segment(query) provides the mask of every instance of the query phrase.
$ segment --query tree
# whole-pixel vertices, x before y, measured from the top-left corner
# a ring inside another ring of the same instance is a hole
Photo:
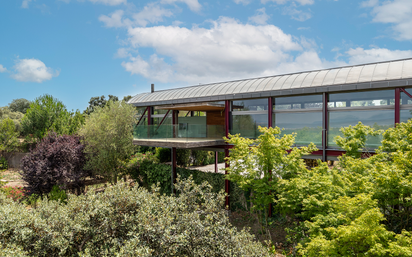
[[[13,100],[9,105],[10,110],[11,110],[14,112],[20,112],[24,114],[25,114],[30,107],[30,101],[26,99],[22,98],[18,99],[13,99]]]
[[[96,107],[92,113],[87,117],[84,126],[79,130],[79,134],[83,136],[86,146],[85,151],[87,154],[87,160],[86,167],[89,169],[111,181],[116,182],[120,173],[120,167],[122,163],[128,159],[133,152],[133,137],[132,130],[136,122],[135,115],[136,111],[134,107],[122,101],[111,101],[110,99],[104,107]]]
[[[34,194],[43,195],[47,194],[52,190],[53,186],[59,186],[63,189],[74,189],[79,190],[84,187],[84,179],[91,173],[84,169],[85,160],[84,146],[80,141],[80,137],[66,135],[60,136],[53,132],[42,139],[32,151],[22,159],[22,178],[27,184],[27,190],[29,194]]]
[[[22,120],[22,131],[24,135],[32,135],[39,140],[46,136],[49,131],[55,131],[58,135],[71,134],[75,133],[84,121],[84,118],[78,110],[75,112],[69,112],[63,103],[50,95],[46,94],[35,99],[30,105],[30,107]]]
[[[239,134],[233,135],[229,135],[229,138],[225,138],[226,142],[235,146],[231,149],[230,156],[225,160],[231,164],[227,169],[228,173],[227,178],[237,183],[244,191],[251,191],[251,200],[254,210],[261,212],[260,217],[265,218],[269,204],[273,202],[274,194],[276,191],[276,185],[280,179],[288,179],[294,177],[303,170],[307,169],[301,157],[316,150],[315,144],[311,143],[308,147],[296,148],[291,148],[295,141],[295,135],[286,135],[280,136],[281,131],[278,127],[272,128],[258,127],[261,134],[257,139],[242,138]]]
[[[18,143],[18,138],[19,133],[16,131],[14,121],[9,118],[4,119],[0,120],[0,152],[10,152],[15,151],[19,144]]]
[[[123,101],[127,102],[133,97],[130,95],[126,95],[128,96],[124,96]]]
[[[108,94],[109,98],[110,99],[106,100],[104,95],[103,95],[99,97],[92,97],[89,102],[89,106],[87,108],[84,112],[84,113],[89,115],[93,112],[94,112],[97,107],[104,107],[107,103],[109,101],[117,101],[119,100],[117,96],[109,95]]]
[[[0,121],[8,118],[12,120],[15,126],[15,130],[19,132],[21,132],[22,128],[21,127],[21,121],[24,115],[23,113],[19,112],[12,111],[9,107],[5,106],[6,107],[0,107]]]

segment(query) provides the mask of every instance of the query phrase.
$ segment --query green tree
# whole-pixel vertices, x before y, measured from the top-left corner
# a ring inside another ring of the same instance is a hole
[[[8,118],[12,120],[15,126],[15,130],[19,132],[21,132],[22,128],[21,127],[21,121],[24,115],[23,113],[19,112],[12,111],[9,107],[5,106],[6,107],[0,107],[0,121]]]
[[[20,112],[24,114],[25,114],[30,107],[30,101],[26,99],[22,98],[18,99],[13,99],[13,100],[9,105],[10,110],[11,110],[14,112]]]
[[[96,107],[94,111],[87,117],[84,126],[79,130],[79,134],[83,136],[86,144],[85,152],[88,154],[86,166],[87,168],[113,182],[116,182],[121,172],[119,168],[130,156],[134,152],[132,130],[136,122],[135,115],[136,111],[134,107],[122,101],[112,101],[110,99],[104,107]]]
[[[50,95],[46,94],[35,99],[30,105],[30,107],[22,120],[22,129],[23,135],[32,135],[39,140],[46,136],[49,131],[53,131],[60,135],[68,134],[69,135],[75,133],[84,121],[84,118],[79,111],[73,112],[68,111],[63,103]]]
[[[84,112],[84,113],[89,115],[93,112],[94,112],[97,107],[104,107],[107,103],[109,101],[117,101],[119,100],[117,96],[109,95],[108,94],[109,98],[110,99],[106,100],[104,95],[103,95],[99,97],[92,97],[89,102],[89,106],[87,108]]]
[[[16,131],[14,121],[9,118],[4,119],[0,120],[0,152],[10,152],[15,151],[19,144],[18,139],[18,135],[20,134]]]
[[[261,134],[257,139],[251,139],[240,137],[240,135],[229,135],[229,138],[225,138],[226,142],[234,146],[230,152],[230,156],[225,160],[231,164],[227,169],[228,173],[227,178],[232,181],[236,182],[244,191],[251,191],[251,197],[250,201],[253,203],[253,209],[265,214],[259,216],[266,216],[269,204],[273,202],[274,195],[278,181],[281,179],[289,179],[294,177],[306,169],[305,165],[301,157],[316,150],[315,144],[311,143],[308,147],[296,148],[291,148],[295,143],[295,135],[286,135],[280,136],[281,131],[278,127],[272,128],[258,127]]]

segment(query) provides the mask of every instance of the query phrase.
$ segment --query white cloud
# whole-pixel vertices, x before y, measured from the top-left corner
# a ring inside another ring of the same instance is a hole
[[[366,49],[359,47],[354,49],[350,48],[346,53],[349,58],[349,63],[353,64],[357,64],[374,62],[394,60],[398,59],[402,59],[412,57],[412,50],[391,50],[384,48],[376,48]]]
[[[126,24],[130,25],[131,24],[130,20],[122,21],[122,17],[124,13],[124,11],[122,10],[116,10],[115,12],[111,13],[111,15],[110,16],[102,15],[98,18],[101,22],[105,23],[106,27],[121,27],[126,26]]]
[[[235,3],[238,4],[248,5],[251,1],[252,0],[234,0]]]
[[[296,4],[293,4],[289,6],[284,8],[283,9],[283,13],[284,15],[288,15],[293,19],[297,20],[298,21],[305,21],[311,18],[313,16],[308,12],[307,12],[300,10],[296,8]]]
[[[126,4],[127,2],[127,0],[87,0],[89,1],[96,4],[102,4],[112,6],[123,4]],[[58,0],[67,3],[68,3],[72,0]],[[85,0],[78,0],[79,2],[83,2]],[[28,0],[30,1],[32,0]]]
[[[261,0],[261,3],[266,4],[268,2],[274,2],[278,4],[285,4],[289,2],[294,3],[299,3],[301,5],[312,5],[314,2],[314,0]]]
[[[156,23],[161,22],[163,21],[163,17],[169,17],[173,15],[173,13],[169,10],[163,8],[153,3],[149,3],[151,4],[146,5],[142,11],[133,15],[133,18],[136,24],[141,26],[145,26],[149,23]]]
[[[0,64],[0,73],[6,72],[7,70],[4,66]]]
[[[266,14],[265,9],[266,8],[256,9],[256,15],[253,16],[248,19],[250,21],[256,24],[263,25],[265,25],[270,17],[270,16]]]
[[[40,83],[44,81],[49,80],[53,77],[57,77],[59,74],[59,72],[47,67],[43,62],[37,59],[22,59],[17,61],[16,65],[14,67],[15,73],[11,75],[12,78],[19,81],[31,82],[35,82]]]
[[[137,27],[128,29],[129,41],[132,48],[146,47],[151,48],[156,53],[147,58],[140,55],[132,56],[127,60],[121,64],[129,73],[141,75],[147,78],[164,82],[183,81],[191,83],[204,83],[236,78],[271,75],[287,72],[295,72],[301,70],[307,70],[333,66],[332,64],[320,59],[318,55],[313,49],[316,45],[313,41],[302,38],[300,41],[273,25],[262,25],[256,26],[249,24],[243,24],[233,19],[223,17],[216,21],[211,21],[211,28],[194,27],[190,29],[173,26]],[[296,52],[298,57],[293,57]]]
[[[386,1],[381,4],[377,1],[369,0],[370,1],[363,2],[361,6],[368,7],[372,7],[373,22],[382,23],[393,24],[392,28],[395,34],[395,38],[399,40],[412,40],[412,18],[411,20],[412,12],[412,1],[408,0],[398,0]]]
[[[198,1],[199,0],[161,0],[161,3],[166,4],[174,4],[178,2],[180,2],[184,3],[188,6],[190,10],[197,12],[201,10],[201,6],[202,7]]]
[[[21,7],[24,8],[29,8],[29,3],[33,0],[23,0]]]
[[[131,57],[131,54],[130,54],[128,49],[124,48],[119,48],[116,54],[115,53],[115,58],[124,58]]]
[[[103,22],[106,27],[129,27],[133,25],[138,26],[145,26],[151,23],[155,23],[162,22],[164,17],[169,17],[173,15],[171,11],[163,8],[153,3],[150,3],[144,7],[142,11],[139,12],[132,15],[133,21],[127,18],[123,18],[124,12],[123,10],[117,10],[109,15],[111,16],[102,15],[99,17],[99,21]]]

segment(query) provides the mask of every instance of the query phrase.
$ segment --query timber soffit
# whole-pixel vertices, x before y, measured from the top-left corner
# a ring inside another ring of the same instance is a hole
[[[170,104],[241,99],[261,97],[319,93],[324,92],[333,92],[372,88],[383,88],[412,85],[412,58],[406,59],[335,68],[272,76],[215,83],[171,89],[139,94],[130,99],[128,103],[138,106],[149,106]]]

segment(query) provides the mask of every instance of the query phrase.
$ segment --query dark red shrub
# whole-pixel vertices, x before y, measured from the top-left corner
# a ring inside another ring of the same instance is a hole
[[[91,174],[83,168],[85,163],[85,156],[83,152],[84,146],[80,141],[80,137],[76,136],[70,136],[66,135],[60,136],[52,132],[41,140],[33,150],[26,156],[22,159],[22,178],[27,184],[27,192],[29,195],[34,193],[41,195],[49,193],[52,189],[54,185],[58,185],[62,189],[80,192],[81,189],[84,188],[84,179]]]

